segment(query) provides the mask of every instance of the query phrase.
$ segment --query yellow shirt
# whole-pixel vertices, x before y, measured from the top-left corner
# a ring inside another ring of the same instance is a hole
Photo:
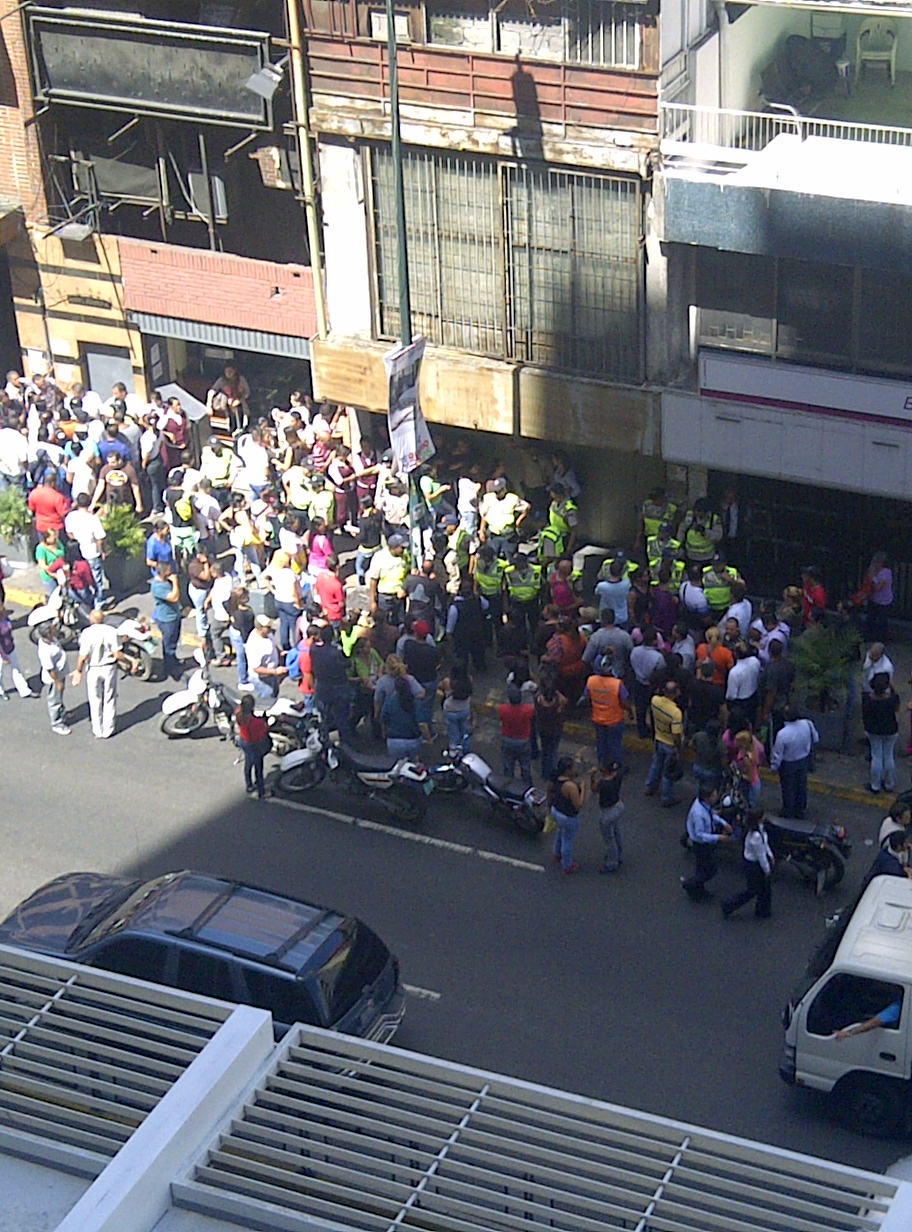
[[[404,552],[401,556],[396,556],[387,548],[381,548],[374,553],[367,575],[368,579],[376,581],[378,594],[395,595],[402,587],[409,568],[408,559]]]
[[[660,694],[652,697],[651,704],[655,742],[671,747],[677,743],[675,738],[683,735],[683,715],[676,703],[666,696]]]

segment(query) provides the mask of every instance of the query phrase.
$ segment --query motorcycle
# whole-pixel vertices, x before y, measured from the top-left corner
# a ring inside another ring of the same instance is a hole
[[[845,876],[845,863],[851,854],[852,846],[844,827],[837,823],[808,821],[783,818],[767,813],[764,818],[767,837],[778,868],[788,864],[794,867],[804,881],[812,885],[816,896],[839,884]],[[747,807],[743,794],[732,779],[725,786],[719,809],[720,814],[733,828],[733,841],[730,846],[740,853]],[[681,844],[688,847],[692,845],[685,834]]]
[[[353,793],[379,802],[396,821],[407,824],[419,824],[423,819],[428,809],[428,798],[434,788],[434,783],[425,767],[411,759],[361,754],[342,743],[330,744],[321,726],[314,726],[308,733],[303,747],[282,757],[274,784],[274,790],[278,795],[295,798],[317,786],[329,774],[331,781],[344,786]]]
[[[211,717],[222,739],[234,739],[237,734],[235,713],[243,695],[230,687],[213,679],[208,661],[202,649],[194,651],[194,659],[197,665],[185,688],[170,695],[163,701],[161,730],[170,739],[186,738],[201,730]],[[285,698],[278,698],[270,705],[256,706],[256,711],[267,722],[275,753],[281,757],[302,746],[317,718],[303,712],[299,705]]]
[[[57,626],[57,638],[63,649],[71,649],[77,644],[81,631],[89,625],[89,609],[74,599],[59,585],[52,593],[45,604],[36,605],[28,615],[29,636],[32,643],[37,645],[40,637],[40,625],[51,622]]]
[[[125,661],[117,663],[123,676],[131,676],[136,679],[147,681],[151,679],[153,668],[153,658],[156,644],[149,623],[142,617],[124,619],[115,629]]]
[[[528,786],[524,783],[495,773],[485,760],[476,753],[464,753],[450,749],[444,761],[430,769],[436,790],[452,793],[466,791],[489,804],[494,816],[510,821],[521,833],[534,834],[542,832],[546,815],[547,797],[545,790]]]

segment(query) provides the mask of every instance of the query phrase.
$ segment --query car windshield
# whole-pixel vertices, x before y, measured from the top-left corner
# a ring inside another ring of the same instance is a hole
[[[80,949],[93,945],[105,937],[120,930],[129,920],[136,909],[174,875],[170,874],[147,882],[133,882],[119,889],[96,906],[80,923],[69,937],[66,948],[67,953],[72,953]]]
[[[345,1015],[360,998],[365,988],[376,981],[384,969],[390,957],[387,947],[370,929],[355,919],[349,919],[338,931],[342,939],[339,944],[321,966],[316,977],[317,984],[328,1013],[328,1023],[333,1024]]]

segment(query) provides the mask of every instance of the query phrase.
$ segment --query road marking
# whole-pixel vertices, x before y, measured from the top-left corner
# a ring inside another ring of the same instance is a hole
[[[546,870],[544,865],[518,859],[490,851],[403,829],[382,823],[279,797],[275,796],[267,798],[268,804],[316,815],[356,827],[383,833],[407,841],[423,844],[462,855],[474,856],[487,861],[500,863],[527,871],[542,873]]]
[[[406,984],[401,986],[406,993],[416,998],[435,1002],[440,1000],[441,994],[438,992]]]

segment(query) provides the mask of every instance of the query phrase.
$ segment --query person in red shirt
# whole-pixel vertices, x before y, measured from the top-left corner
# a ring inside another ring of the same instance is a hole
[[[90,566],[82,556],[77,543],[71,541],[65,545],[64,555],[48,565],[47,571],[57,584],[64,586],[72,599],[89,607],[94,607],[95,599],[95,588]]]
[[[245,787],[247,794],[256,793],[258,799],[263,800],[266,795],[264,776],[264,760],[267,753],[271,751],[272,745],[266,721],[254,712],[254,698],[252,694],[245,694],[235,713],[238,730],[238,744],[244,756],[244,767]]]
[[[35,531],[42,536],[46,530],[54,529],[62,536],[64,528],[64,519],[70,508],[70,501],[56,489],[56,477],[53,471],[46,471],[41,484],[28,495],[28,507],[35,516]]]
[[[346,607],[344,586],[338,576],[338,561],[333,556],[326,560],[326,567],[324,571],[318,574],[313,584],[313,590],[317,596],[326,619],[333,624],[338,624],[345,614]]]
[[[320,629],[315,625],[311,625],[307,628],[306,637],[300,642],[298,657],[298,669],[300,673],[300,680],[298,689],[302,696],[306,713],[312,713],[315,702],[315,688],[310,651],[311,646],[315,638],[319,635]]]
[[[497,707],[501,728],[502,767],[504,776],[512,778],[515,765],[519,762],[519,779],[531,786],[531,740],[535,709],[531,703],[524,703],[518,686],[510,684],[507,689],[507,702]]]
[[[825,589],[821,583],[819,571],[815,566],[806,566],[801,573],[802,587],[801,605],[802,609],[802,624],[805,628],[810,622],[811,611],[815,608],[825,611],[827,598]]]

